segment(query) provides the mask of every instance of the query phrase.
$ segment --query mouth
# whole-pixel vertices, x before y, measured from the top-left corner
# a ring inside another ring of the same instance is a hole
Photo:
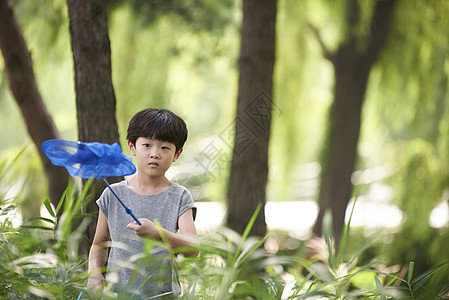
[[[150,162],[148,165],[151,167],[157,167],[160,165],[158,163],[154,162]]]

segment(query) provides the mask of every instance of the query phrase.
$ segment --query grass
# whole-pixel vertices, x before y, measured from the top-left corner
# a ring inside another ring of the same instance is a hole
[[[309,248],[321,249],[312,253],[321,255],[306,255],[301,252],[291,253],[284,251],[272,252],[265,250],[264,245],[270,236],[259,238],[249,236],[250,229],[259,211],[258,207],[243,234],[239,234],[225,227],[221,227],[215,232],[201,236],[199,257],[189,258],[180,256],[175,259],[183,292],[179,299],[386,299],[447,299],[449,282],[441,276],[447,273],[449,260],[438,264],[421,274],[415,274],[415,262],[410,262],[405,273],[398,270],[390,271],[385,267],[379,267],[383,261],[380,257],[374,257],[368,261],[362,258],[366,250],[370,248],[376,240],[375,235],[356,245],[352,245],[348,223],[337,250],[330,230],[331,216],[327,215],[324,222],[324,237],[311,239],[308,244]],[[102,291],[86,291],[87,273],[87,260],[78,255],[78,245],[87,224],[82,222],[74,222],[80,215],[81,206],[86,202],[86,195],[92,182],[88,182],[81,192],[77,193],[73,182],[67,189],[57,208],[53,209],[47,200],[44,204],[52,218],[35,218],[26,220],[22,226],[15,228],[5,216],[17,207],[13,199],[6,199],[3,193],[0,199],[0,248],[0,299],[77,299],[82,291],[90,299],[115,299],[111,284]],[[119,290],[118,298],[132,299],[141,296],[137,290]],[[164,247],[174,257],[173,252],[164,243],[148,240],[145,246],[149,254],[154,247]],[[136,264],[151,263],[151,255],[142,255]],[[55,219],[62,208],[63,213],[60,219]],[[78,228],[73,229],[73,223],[80,224]]]

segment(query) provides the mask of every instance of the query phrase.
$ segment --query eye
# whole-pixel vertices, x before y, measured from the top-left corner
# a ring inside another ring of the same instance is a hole
[[[150,146],[150,144],[146,143],[142,145],[144,146],[143,147],[149,148]]]
[[[170,148],[166,146],[162,146],[161,149],[166,150],[170,150]]]

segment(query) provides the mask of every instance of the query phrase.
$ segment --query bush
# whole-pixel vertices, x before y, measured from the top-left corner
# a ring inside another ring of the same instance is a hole
[[[268,237],[262,238],[249,237],[249,232],[259,210],[257,210],[242,236],[224,226],[212,234],[201,237],[200,256],[193,258],[186,258],[179,256],[176,260],[184,293],[178,298],[183,299],[380,299],[443,299],[448,291],[449,282],[438,275],[447,268],[449,261],[443,262],[420,275],[414,274],[414,262],[409,263],[407,272],[380,267],[382,262],[378,257],[362,264],[361,255],[374,243],[374,237],[368,239],[350,253],[345,253],[349,242],[349,224],[346,228],[337,250],[334,244],[330,230],[330,217],[325,217],[324,238],[311,239],[309,246],[316,241],[327,250],[319,257],[311,255],[306,259],[303,255],[273,254],[265,250],[263,246]],[[38,218],[30,219],[18,228],[14,228],[6,216],[10,212],[17,208],[13,199],[0,198],[0,299],[77,299],[82,291],[89,299],[113,299],[112,286],[108,285],[103,291],[88,291],[84,290],[87,280],[87,259],[78,255],[78,245],[87,224],[83,222],[74,230],[72,226],[86,200],[86,195],[92,181],[88,181],[78,197],[73,182],[69,185],[57,208],[53,209],[47,200],[45,205],[49,213],[55,219]],[[145,297],[137,291],[119,291],[117,298]],[[150,251],[152,247],[163,247],[171,251],[163,242],[148,241],[146,247]],[[56,221],[57,212],[64,207],[62,217]],[[144,255],[141,262],[148,262],[150,255]]]
[[[44,298],[51,299],[70,299],[75,297],[82,288],[82,283],[86,277],[84,267],[87,262],[77,256],[77,245],[81,235],[76,231],[72,232],[69,224],[73,219],[75,210],[69,208],[74,208],[82,202],[83,193],[75,202],[73,183],[68,188],[60,203],[65,203],[67,209],[56,227],[53,219],[40,218],[28,219],[18,228],[14,228],[9,220],[5,217],[7,212],[16,208],[10,199],[0,199],[0,215],[4,220],[0,225],[1,240],[0,257],[0,298],[5,299],[40,299]],[[46,206],[52,216],[56,214],[52,209],[48,201],[46,201]]]

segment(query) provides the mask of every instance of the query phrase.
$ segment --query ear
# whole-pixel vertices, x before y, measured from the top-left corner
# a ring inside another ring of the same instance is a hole
[[[128,145],[130,153],[134,156],[136,155],[135,150],[135,145],[131,142],[128,140]]]
[[[173,162],[174,162],[178,159],[181,154],[183,150],[183,148],[180,148],[174,155]]]

